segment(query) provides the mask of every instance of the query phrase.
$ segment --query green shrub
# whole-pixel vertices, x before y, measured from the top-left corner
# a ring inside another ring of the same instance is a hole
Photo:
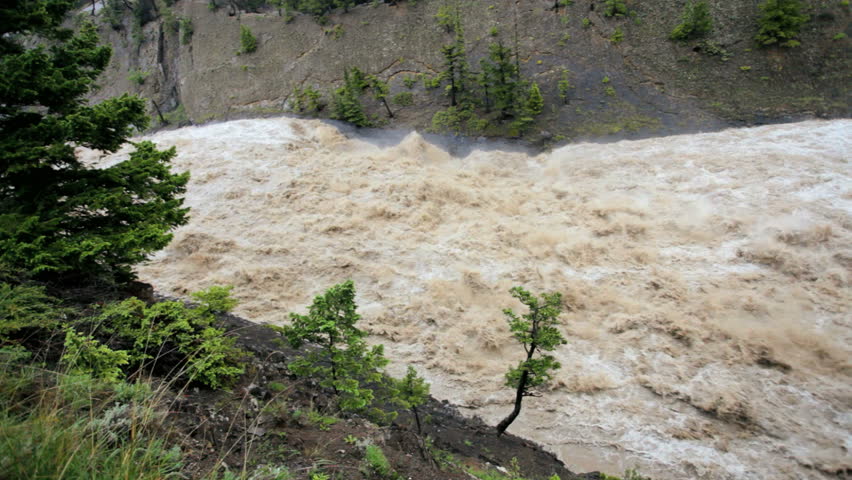
[[[582,20],[582,24],[583,28],[588,28],[591,26],[591,22],[589,18],[583,18]]]
[[[248,27],[244,25],[240,25],[240,37],[241,47],[239,51],[240,54],[247,54],[255,52],[257,48],[257,40],[256,38]]]
[[[416,78],[411,76],[407,75],[403,77],[403,83],[407,89],[412,89],[416,83]]]
[[[386,478],[390,476],[393,471],[389,462],[383,452],[378,446],[372,445],[367,445],[365,453],[365,466],[369,473],[371,473],[381,478]]]
[[[235,338],[226,336],[223,330],[212,327],[216,313],[227,311],[236,304],[228,296],[229,288],[213,287],[207,290],[193,294],[194,298],[202,303],[196,307],[189,307],[182,302],[174,301],[159,302],[148,306],[139,299],[132,298],[104,307],[103,311],[93,319],[99,332],[117,336],[121,343],[126,345],[130,361],[140,365],[164,352],[175,351],[183,368],[182,374],[188,379],[198,381],[213,388],[219,388],[243,372],[243,367],[240,360],[244,352],[234,346]]]
[[[179,20],[181,36],[181,43],[184,45],[188,45],[191,41],[192,36],[194,32],[192,22],[190,18],[182,17]]]
[[[616,28],[612,34],[610,38],[611,43],[616,44],[618,44],[622,42],[624,38],[624,33],[620,28]]]
[[[626,5],[625,0],[605,0],[605,6],[604,15],[608,17],[619,16],[624,16],[628,14],[628,9]]]
[[[836,41],[845,39],[846,37],[847,39],[847,34],[844,32],[839,32],[832,37],[832,39]]]
[[[414,98],[412,92],[401,92],[394,96],[392,100],[394,104],[402,106],[410,106],[414,104]]]
[[[322,95],[320,92],[309,85],[303,89],[299,88],[295,89],[293,95],[294,100],[293,109],[300,113],[316,113],[323,109],[325,105],[321,99]]]
[[[762,13],[758,21],[759,31],[755,38],[756,42],[763,47],[777,44],[786,47],[794,47],[801,44],[796,39],[802,26],[809,20],[809,16],[802,13],[802,7],[799,0],[767,0],[759,6]]]
[[[686,40],[694,38],[698,38],[707,35],[712,29],[712,19],[707,2],[702,0],[695,2],[689,0],[686,4],[682,16],[682,22],[670,33],[670,39],[675,40]]]
[[[128,80],[132,83],[140,86],[144,84],[146,79],[150,74],[150,72],[144,71],[131,70],[128,76]]]
[[[80,334],[68,326],[66,333],[62,363],[68,367],[70,374],[84,374],[108,381],[113,382],[124,376],[121,367],[129,363],[129,356],[126,351],[118,350],[113,350],[97,341],[93,337]]]
[[[62,321],[69,310],[61,307],[59,300],[46,294],[43,286],[13,285],[6,283],[0,283],[0,341],[21,329],[40,328],[52,328],[56,326]]]

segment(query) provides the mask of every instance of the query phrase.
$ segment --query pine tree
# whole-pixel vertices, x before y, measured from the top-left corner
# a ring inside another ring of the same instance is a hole
[[[396,398],[396,402],[411,411],[415,418],[418,434],[422,434],[422,427],[418,407],[423,404],[428,400],[430,387],[422,377],[418,376],[417,372],[412,366],[408,366],[406,376],[399,380],[395,380]]]
[[[283,329],[286,337],[295,349],[306,343],[316,344],[321,348],[308,351],[303,357],[291,363],[289,368],[297,375],[317,378],[321,386],[332,389],[338,399],[338,405],[341,410],[362,411],[372,403],[374,397],[373,390],[362,385],[382,381],[382,376],[379,370],[387,364],[381,344],[368,349],[364,339],[367,334],[354,326],[361,317],[356,312],[354,283],[350,280],[330,288],[322,295],[316,297],[310,307],[307,315],[291,314],[292,325]]]
[[[809,20],[809,16],[801,12],[802,7],[799,0],[767,0],[759,6],[762,14],[758,22],[760,29],[755,39],[759,45],[764,47],[776,44],[787,47],[794,47],[801,44],[797,39],[801,26]]]
[[[510,368],[506,376],[506,385],[517,390],[513,411],[497,425],[497,434],[501,436],[519,414],[524,397],[533,395],[533,388],[546,384],[551,378],[551,371],[561,367],[552,355],[541,354],[542,351],[553,351],[557,346],[567,343],[558,328],[559,322],[558,317],[561,312],[561,293],[547,293],[538,298],[521,287],[514,287],[509,292],[529,309],[529,313],[518,317],[510,308],[504,310],[512,335],[523,347],[527,357],[520,361],[517,367]]]
[[[456,23],[455,30],[456,34],[453,43],[442,47],[442,54],[444,57],[444,69],[443,76],[449,83],[446,87],[446,91],[451,99],[451,106],[456,106],[461,100],[461,96],[465,91],[467,78],[469,74],[469,70],[464,43],[464,37],[462,28],[460,21]]]
[[[531,116],[536,116],[542,113],[543,110],[544,102],[542,95],[537,83],[533,82],[529,90],[526,106],[526,111],[525,113]]]
[[[709,7],[706,1],[699,1],[696,3],[690,0],[686,4],[682,17],[682,23],[675,28],[670,35],[671,40],[686,40],[703,36],[709,33],[712,29],[712,17],[710,16]]]
[[[188,174],[173,175],[168,167],[175,150],[158,151],[151,142],[140,142],[128,160],[106,168],[94,168],[81,162],[74,153],[76,145],[111,152],[123,145],[134,128],[142,129],[149,123],[143,100],[126,95],[90,105],[85,97],[95,86],[95,80],[108,64],[111,48],[99,45],[95,26],[84,24],[76,34],[61,27],[62,20],[75,3],[71,0],[11,0],[0,6],[0,261],[37,276],[60,280],[99,278],[106,281],[124,281],[133,277],[131,267],[170,242],[170,230],[187,221],[180,197],[188,180]]]
[[[372,125],[369,119],[365,113],[361,104],[359,98],[364,89],[367,85],[363,73],[356,67],[344,70],[344,85],[334,91],[332,109],[332,118],[345,121],[353,124],[359,127],[368,127]]]
[[[484,88],[488,91],[494,109],[498,111],[503,119],[508,118],[516,113],[518,94],[518,80],[519,73],[516,65],[512,60],[512,51],[500,42],[489,46],[489,58],[483,60],[481,64],[483,77],[487,83]]]

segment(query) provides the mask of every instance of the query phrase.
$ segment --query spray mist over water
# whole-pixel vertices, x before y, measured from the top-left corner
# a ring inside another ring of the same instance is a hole
[[[574,144],[542,155],[472,149],[458,157],[412,133],[396,144],[345,134],[323,121],[283,119],[236,121],[158,133],[149,137],[161,147],[177,146],[176,169],[192,171],[186,204],[191,207],[192,222],[178,231],[171,245],[139,270],[140,277],[162,292],[179,295],[214,284],[234,284],[239,314],[259,322],[286,323],[288,311],[301,311],[325,288],[351,277],[357,284],[363,325],[386,349],[398,373],[408,363],[416,365],[433,384],[433,393],[494,424],[508,412],[514,394],[503,386],[503,373],[524,354],[510,338],[501,308],[517,306],[507,292],[513,285],[564,293],[569,344],[555,354],[563,365],[545,396],[528,399],[511,431],[545,444],[576,470],[602,469],[615,475],[633,464],[655,478],[764,479],[829,478],[832,473],[852,469],[852,384],[850,307],[852,272],[852,169],[850,163],[852,121],[810,122],[608,144]]]

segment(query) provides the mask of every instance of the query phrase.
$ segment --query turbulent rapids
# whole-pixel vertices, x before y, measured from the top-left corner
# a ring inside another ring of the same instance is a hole
[[[529,400],[510,431],[545,444],[574,470],[600,469],[615,474],[632,465],[655,478],[760,479],[830,478],[852,468],[852,288],[852,121],[810,122],[607,144],[579,144],[538,155],[476,143],[439,146],[414,133],[378,138],[345,131],[319,121],[280,118],[236,121],[158,133],[149,138],[162,147],[177,146],[176,168],[193,174],[186,197],[192,218],[167,248],[139,270],[140,277],[164,293],[181,295],[214,284],[234,284],[239,314],[258,322],[285,323],[290,311],[302,311],[324,289],[351,277],[357,284],[363,327],[385,346],[396,373],[412,363],[433,383],[433,393],[494,424],[508,412],[514,394],[503,386],[503,372],[524,353],[510,339],[501,308],[514,305],[507,289],[515,285],[564,293],[567,314],[562,315],[569,343],[556,353],[563,366],[549,392]]]

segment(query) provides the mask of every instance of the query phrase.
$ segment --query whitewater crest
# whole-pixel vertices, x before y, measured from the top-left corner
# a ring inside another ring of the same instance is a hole
[[[319,121],[280,118],[236,121],[156,133],[149,138],[162,147],[177,146],[176,169],[192,171],[186,202],[191,209],[191,222],[177,231],[172,244],[139,270],[140,277],[163,292],[179,295],[214,284],[234,284],[239,314],[259,322],[281,323],[329,286],[349,278],[356,282],[363,325],[386,347],[396,372],[414,363],[432,383],[434,394],[494,423],[507,413],[513,394],[503,387],[503,373],[523,354],[510,340],[501,308],[515,305],[507,290],[515,285],[564,293],[566,346],[556,354],[563,367],[545,396],[528,400],[512,431],[545,444],[576,470],[600,469],[615,474],[635,465],[655,478],[758,479],[830,478],[852,468],[852,391],[850,285],[852,278],[852,170],[849,163],[851,120],[819,121],[606,144],[578,144],[537,155],[469,145],[459,155],[414,133],[396,139],[361,136]]]

